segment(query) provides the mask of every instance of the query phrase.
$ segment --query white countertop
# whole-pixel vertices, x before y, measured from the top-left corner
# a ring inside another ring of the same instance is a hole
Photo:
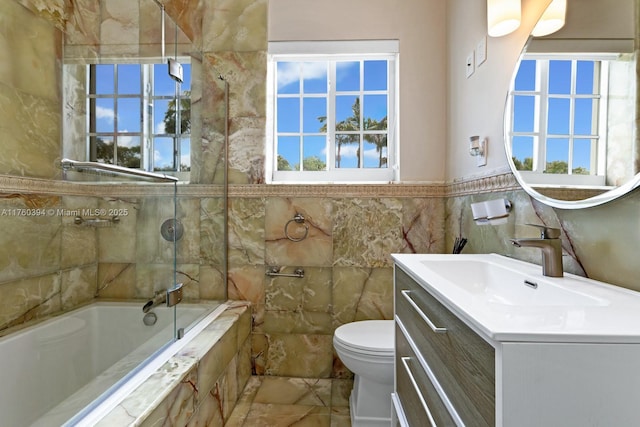
[[[600,343],[640,343],[640,293],[616,286],[566,273],[562,278],[543,277],[541,266],[494,254],[467,255],[463,254],[392,254],[395,263],[479,334],[493,343],[515,341]],[[465,265],[468,261],[468,266],[484,263],[493,266],[499,266],[500,270],[508,273],[508,282],[495,289],[489,289],[481,282],[487,278],[465,276]],[[444,274],[439,265],[459,267],[453,274]],[[524,279],[538,284],[537,290],[525,285]],[[466,282],[455,284],[451,276],[458,276],[457,280]],[[503,299],[499,292],[511,294]],[[546,294],[554,296],[538,298]]]

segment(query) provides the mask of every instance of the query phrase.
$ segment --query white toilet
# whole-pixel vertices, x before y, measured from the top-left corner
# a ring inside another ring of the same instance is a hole
[[[333,344],[337,354],[345,366],[355,375],[353,388],[350,398],[351,422],[354,427],[364,426],[368,427],[379,426],[389,427],[391,420],[391,394],[393,390],[394,366],[394,320],[366,320],[346,324],[337,328],[334,333]]]

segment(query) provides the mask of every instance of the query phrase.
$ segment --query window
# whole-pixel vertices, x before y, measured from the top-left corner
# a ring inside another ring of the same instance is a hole
[[[183,64],[183,84],[178,84],[169,76],[166,64],[123,64],[101,64],[88,66],[88,136],[89,160],[152,171],[190,171],[190,64]]]
[[[573,55],[556,59],[553,55],[527,55],[521,61],[512,89],[511,152],[514,165],[526,176],[527,182],[542,184],[551,183],[549,175],[554,175],[553,182],[557,182],[558,175],[565,175],[564,182],[588,185],[604,185],[605,175],[607,116],[608,61],[602,58]]]
[[[269,112],[268,121],[271,125],[267,175],[272,182],[385,182],[394,180],[397,171],[396,160],[396,92],[397,42],[280,42],[269,44]]]

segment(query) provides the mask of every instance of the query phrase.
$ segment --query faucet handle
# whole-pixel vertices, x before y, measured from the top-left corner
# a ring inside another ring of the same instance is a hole
[[[540,231],[540,235],[541,239],[555,239],[559,238],[561,234],[561,230],[558,228],[550,227],[545,225],[541,225],[528,223],[526,225],[532,226],[538,228]]]

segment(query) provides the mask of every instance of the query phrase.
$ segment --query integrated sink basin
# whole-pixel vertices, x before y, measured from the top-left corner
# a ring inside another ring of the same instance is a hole
[[[635,291],[567,273],[562,277],[550,277],[542,275],[542,266],[495,254],[392,254],[396,266],[402,269],[441,303],[464,321],[473,329],[490,341],[584,342],[595,343],[640,343],[640,293]]]
[[[552,279],[537,277],[504,266],[490,260],[469,260],[454,257],[448,260],[424,260],[419,262],[438,276],[463,290],[490,303],[517,306],[585,306],[605,305],[609,302],[605,299],[585,294],[565,283],[561,286]],[[563,282],[573,282],[577,279],[566,277],[559,280]]]

